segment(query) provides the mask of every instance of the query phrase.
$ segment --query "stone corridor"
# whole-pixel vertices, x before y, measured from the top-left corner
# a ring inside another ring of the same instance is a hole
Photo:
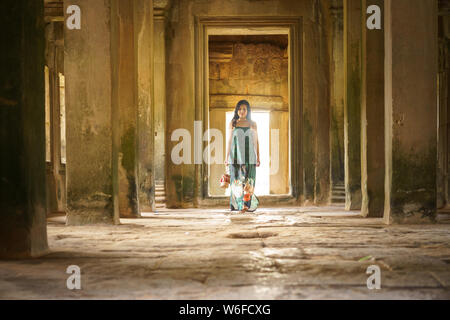
[[[0,299],[258,299],[450,299],[450,236],[447,223],[412,225],[386,225],[378,218],[362,218],[357,211],[347,212],[341,207],[292,207],[282,209],[262,208],[254,214],[241,215],[218,209],[162,210],[157,213],[149,213],[138,219],[121,219],[121,225],[65,226],[64,216],[53,216],[48,218],[48,236],[50,253],[38,259],[0,261]],[[67,290],[65,269],[70,265],[78,265],[81,269],[81,290]],[[381,290],[368,290],[366,284],[368,266],[374,264],[381,268]]]

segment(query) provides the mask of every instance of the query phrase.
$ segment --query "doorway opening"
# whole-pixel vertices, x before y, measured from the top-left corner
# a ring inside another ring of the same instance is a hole
[[[252,120],[257,122],[261,164],[257,169],[255,192],[258,196],[287,195],[291,194],[290,163],[290,132],[289,109],[289,41],[288,34],[247,34],[245,35],[209,35],[208,40],[208,62],[209,88],[208,129],[219,129],[223,134],[224,153],[229,129],[228,126],[233,116],[236,103],[242,99],[249,101],[252,112]],[[223,190],[217,183],[225,169],[223,164],[211,163],[208,169],[209,174],[208,195],[212,197],[229,196],[229,189]]]

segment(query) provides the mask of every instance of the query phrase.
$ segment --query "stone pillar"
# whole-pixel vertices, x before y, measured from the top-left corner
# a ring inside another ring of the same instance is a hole
[[[440,95],[440,105],[447,110],[446,115],[446,122],[444,119],[442,123],[445,123],[446,145],[445,170],[445,194],[444,199],[448,207],[450,204],[450,174],[449,170],[450,166],[450,15],[447,14],[446,16],[441,18],[444,22],[444,35],[445,43],[444,56],[442,59],[442,69],[445,69],[443,76],[442,81],[440,81],[441,86]],[[450,7],[450,3],[448,6]]]
[[[138,130],[138,173],[139,183],[138,187],[140,211],[154,211],[154,164],[153,160],[154,156],[154,113],[153,50],[154,33],[153,18],[153,0],[134,0],[134,32],[135,46],[136,68],[136,91],[138,116],[137,120]]]
[[[44,52],[45,48],[44,29],[44,1],[14,0],[16,1],[2,1],[0,5],[1,16],[0,27],[3,32],[0,42],[2,49],[0,55],[0,142],[1,150],[0,171],[0,258],[22,258],[39,256],[47,252],[46,211],[46,199],[45,176],[46,172],[45,153],[45,115]]]
[[[111,98],[111,86],[112,66],[116,67],[111,60],[111,10],[109,1],[75,0],[65,1],[65,15],[67,6],[75,4],[81,8],[81,30],[69,30],[65,28],[65,65],[67,148],[67,225],[73,225],[99,223],[119,223],[119,217],[117,199],[117,145],[113,143],[113,134],[117,126],[112,124],[111,120],[117,118],[114,104]]]
[[[289,184],[290,177],[289,176],[289,126],[285,124],[289,124],[289,112],[282,110],[271,110],[270,115],[270,130],[278,130],[278,164],[278,171],[270,175],[269,180],[270,187],[269,185],[270,194],[289,194],[290,189]],[[275,157],[274,151],[271,149],[273,144],[272,139],[271,132],[269,132],[270,148],[270,155]]]
[[[165,75],[166,54],[165,47],[165,34],[166,20],[164,7],[154,11],[154,41],[155,45],[154,54],[154,74],[155,80],[154,84],[155,92],[155,151],[155,180],[160,184],[165,184],[165,162],[166,152],[165,148],[166,142],[166,98]]]
[[[330,130],[329,66],[329,54],[327,40],[327,26],[324,21],[327,14],[325,6],[325,2],[317,3],[316,13],[310,24],[305,24],[305,31],[314,41],[314,48],[318,52],[314,52],[314,56],[308,56],[313,52],[305,49],[303,60],[310,62],[305,64],[305,74],[312,71],[311,78],[305,78],[304,85],[304,99],[309,102],[303,105],[303,137],[302,141],[303,153],[303,187],[304,205],[320,205],[328,203],[330,199]],[[324,86],[319,91],[313,85],[319,83]]]
[[[438,103],[439,107],[438,143],[437,196],[437,208],[449,207],[449,153],[450,149],[449,144],[450,143],[449,134],[450,115],[449,108],[449,93],[450,83],[449,79],[450,69],[450,15],[448,12],[450,3],[445,7],[440,1],[439,13],[439,71],[438,75],[439,93],[438,95],[439,99]]]
[[[362,74],[361,135],[361,179],[362,198],[361,215],[368,217],[382,217],[384,208],[384,94],[384,28],[381,20],[381,29],[368,29],[365,22],[367,19],[366,12],[368,7],[372,5],[376,5],[380,8],[382,14],[384,6],[384,0],[363,0],[362,51]]]
[[[343,48],[343,13],[342,0],[338,1],[334,1],[331,9],[332,19],[332,42],[331,75],[331,115],[330,128],[331,168],[331,177],[332,185],[343,183],[345,178],[344,161],[344,104],[345,88]]]
[[[361,65],[362,23],[361,19],[362,15],[361,0],[344,0],[344,52],[345,86],[344,131],[345,167],[345,183],[346,199],[345,206],[346,210],[357,210],[361,208]]]
[[[314,136],[316,129],[315,113],[312,105],[307,105],[305,104],[303,108],[303,168],[303,179],[304,184],[303,188],[304,204],[307,206],[313,204],[314,200],[315,172],[315,143]]]
[[[319,15],[318,38],[320,49],[319,66],[317,70],[319,77],[326,80],[327,84],[318,97],[318,102],[316,108],[316,119],[317,123],[316,140],[316,159],[315,174],[314,203],[317,205],[326,205],[330,203],[331,197],[330,154],[330,116],[331,112],[330,101],[330,68],[331,46],[329,40],[329,31],[331,26],[327,18],[329,14],[328,2],[320,2],[320,8],[321,12]]]
[[[119,209],[120,217],[133,218],[140,216],[138,196],[138,166],[137,153],[138,149],[137,144],[137,123],[138,115],[137,111],[136,86],[136,64],[134,30],[134,0],[111,0],[112,14],[111,21],[114,30],[112,34],[111,51],[114,52],[112,59],[113,63],[116,67],[113,73],[112,99],[117,101],[119,120],[117,141],[119,146],[118,159],[119,203]]]
[[[385,153],[386,169],[385,192],[385,211],[384,218],[387,223],[392,221],[403,222],[423,221],[424,217],[434,219],[436,212],[437,128],[436,112],[437,100],[437,0],[385,0],[385,9],[385,138],[386,146]]]
[[[63,180],[60,173],[65,170],[61,162],[61,149],[60,104],[59,73],[64,71],[60,69],[62,63],[58,61],[61,55],[63,59],[64,49],[63,44],[57,45],[63,41],[64,23],[59,21],[53,21],[46,24],[45,30],[46,46],[45,63],[47,67],[45,74],[46,80],[46,131],[46,137],[48,145],[46,147],[47,175],[46,179],[47,195],[47,209],[49,213],[64,211],[65,201],[60,197],[62,185],[65,194],[65,179]]]
[[[166,37],[168,42],[167,49],[166,78],[167,90],[171,90],[166,96],[166,106],[169,113],[166,119],[167,128],[166,195],[166,203],[168,208],[179,208],[192,207],[194,203],[194,198],[199,196],[193,190],[201,190],[202,180],[198,181],[199,185],[195,185],[196,173],[195,164],[183,164],[175,165],[169,157],[174,147],[184,139],[182,138],[177,141],[171,141],[172,133],[178,129],[187,129],[190,134],[190,144],[192,148],[192,157],[190,161],[194,162],[194,121],[203,118],[196,117],[195,98],[195,70],[193,41],[194,37],[192,16],[188,14],[181,14],[181,12],[188,12],[191,8],[192,2],[176,1],[170,13],[169,21],[171,34]]]

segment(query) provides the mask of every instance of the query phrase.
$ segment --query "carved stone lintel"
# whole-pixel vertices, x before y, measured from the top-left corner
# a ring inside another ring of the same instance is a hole
[[[279,96],[259,95],[220,94],[219,94],[211,94],[210,97],[210,108],[213,109],[217,108],[222,109],[228,109],[232,110],[235,106],[237,101],[244,99],[248,101],[254,110],[269,110],[288,111],[288,107],[283,101],[283,97]]]

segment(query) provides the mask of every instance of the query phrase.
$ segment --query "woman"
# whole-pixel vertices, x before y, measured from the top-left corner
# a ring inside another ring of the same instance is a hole
[[[259,146],[256,123],[251,120],[251,109],[247,100],[242,100],[237,103],[233,118],[229,125],[229,131],[225,164],[229,166],[231,195],[230,196],[230,203],[231,211],[239,210],[242,214],[247,211],[251,212],[255,211],[259,203],[258,199],[254,193],[256,173],[256,167],[260,166]]]

